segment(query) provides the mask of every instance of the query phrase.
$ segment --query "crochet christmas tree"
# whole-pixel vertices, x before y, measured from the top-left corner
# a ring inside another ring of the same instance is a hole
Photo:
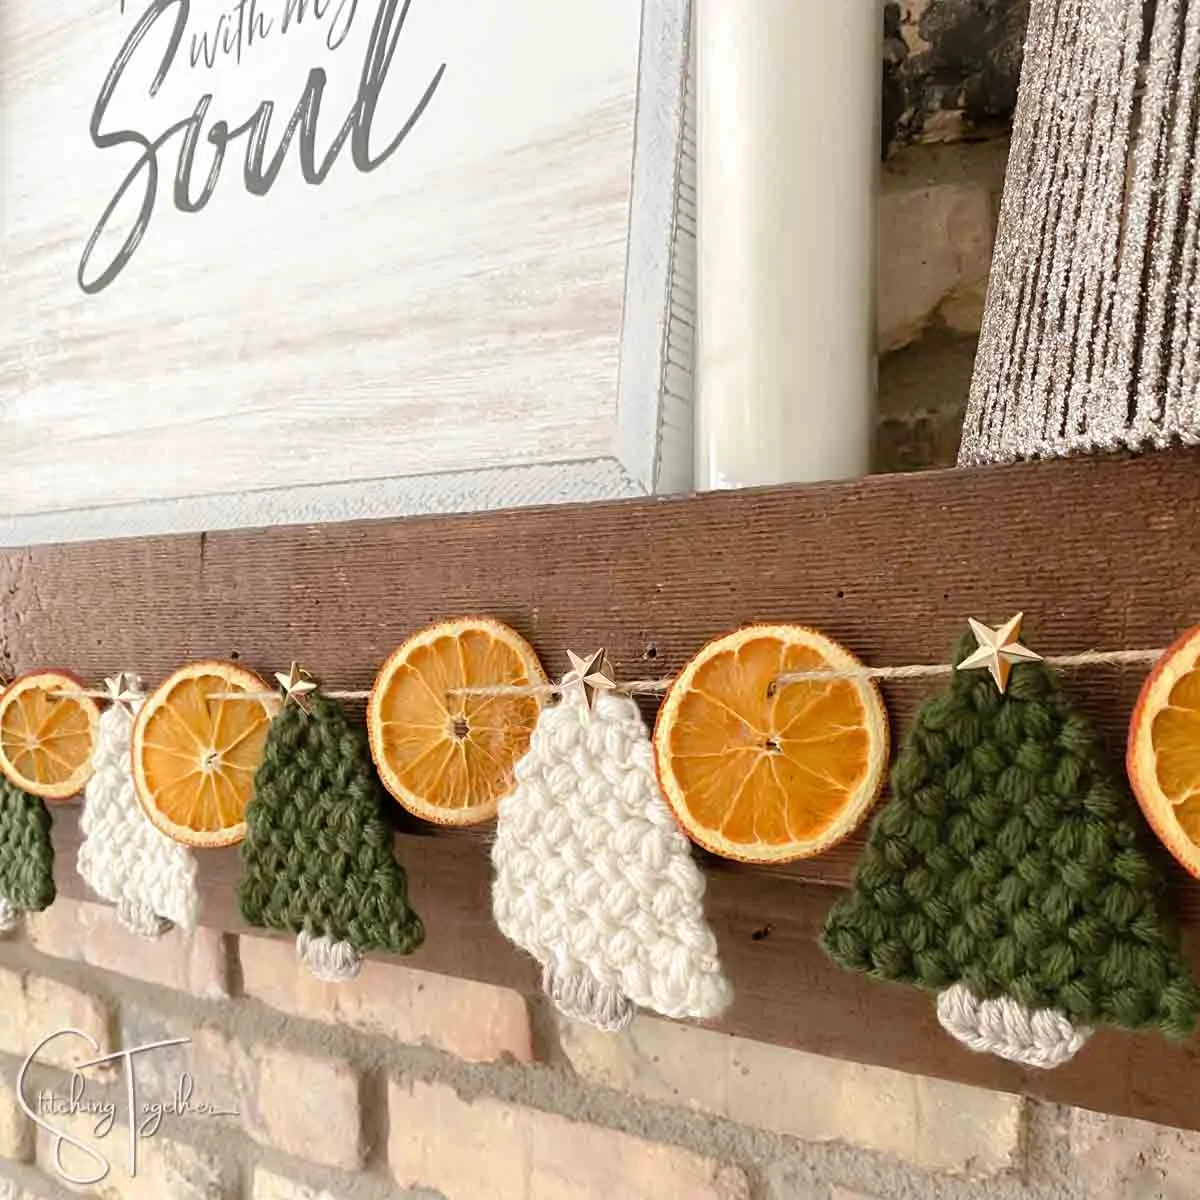
[[[113,703],[100,717],[91,779],[87,782],[81,828],[84,835],[77,858],[78,873],[97,895],[116,906],[118,917],[127,928],[146,938],[157,938],[174,924],[189,930],[197,924],[200,904],[196,881],[196,861],[191,850],[167,837],[150,822],[137,800],[132,774],[131,747],[133,712],[122,703]]]
[[[891,800],[875,820],[850,896],[833,907],[821,939],[828,954],[845,968],[937,991],[941,1025],[967,1045],[1031,1066],[1053,1067],[1072,1057],[1098,1023],[1185,1037],[1192,1031],[1200,998],[1180,951],[1179,936],[1165,909],[1163,879],[1143,849],[1136,806],[1107,770],[1096,735],[1087,719],[1072,708],[1047,667],[1032,663],[1015,666],[1004,696],[986,674],[957,672],[946,690],[923,706],[893,771]],[[963,643],[957,661],[975,648]]]
[[[242,850],[244,874],[238,891],[242,917],[252,925],[297,933],[299,954],[313,974],[330,982],[356,976],[364,950],[377,949],[406,955],[422,944],[423,924],[408,902],[405,871],[393,858],[393,836],[383,816],[384,796],[369,755],[365,734],[350,724],[339,704],[317,693],[306,701],[305,709],[289,703],[271,724],[247,814],[247,834]]]
[[[727,1007],[732,997],[702,905],[705,881],[658,786],[649,736],[633,699],[607,690],[599,695],[590,713],[580,685],[568,687],[560,703],[542,712],[527,752],[516,767],[517,788],[501,801],[493,858],[493,909],[500,930],[542,964],[544,989],[562,1013],[607,1031],[627,1025],[638,1004],[674,1018],[711,1018]]]
[[[22,791],[5,779],[0,778],[0,932],[8,932],[17,926],[21,913],[41,911],[53,903],[56,893],[53,871],[54,856],[51,838],[51,818],[43,801]]]

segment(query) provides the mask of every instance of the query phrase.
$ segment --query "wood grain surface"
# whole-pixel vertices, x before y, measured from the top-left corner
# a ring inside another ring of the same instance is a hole
[[[621,678],[670,674],[707,639],[749,621],[799,621],[816,626],[876,665],[945,661],[969,614],[994,623],[1023,609],[1026,642],[1047,656],[1096,649],[1160,647],[1200,617],[1200,451],[872,478],[849,483],[386,522],[300,527],[0,551],[0,671],[63,665],[97,681],[118,668],[137,669],[150,684],[185,660],[201,656],[234,657],[263,673],[285,668],[293,658],[338,687],[368,687],[380,662],[406,635],[427,622],[465,612],[488,612],[529,637],[551,674],[567,669],[565,650],[608,646]],[[1200,1128],[1199,1045],[1173,1046],[1156,1037],[1102,1033],[1072,1065],[1041,1076],[963,1051],[937,1028],[930,998],[907,989],[871,984],[830,966],[813,940],[825,909],[851,876],[860,838],[810,862],[768,871],[707,860],[711,912],[739,997],[723,1028],[755,1038]],[[431,935],[416,964],[527,989],[537,983],[531,965],[494,931],[488,905],[487,833],[435,834],[397,815],[398,845]],[[1118,763],[1129,713],[1145,669],[1104,667],[1069,673],[1064,681],[1099,724]],[[204,854],[205,920],[237,929],[233,897],[237,853]],[[77,805],[55,808],[60,883],[67,894],[82,894],[73,866]],[[909,682],[884,688],[897,740],[936,683]],[[1182,914],[1190,927],[1200,927],[1200,889],[1163,855]]]
[[[119,513],[106,530],[132,529],[143,507],[157,514],[146,528],[183,529],[216,496],[244,515],[264,507],[245,498],[293,490],[298,498],[284,519],[301,520],[314,505],[364,515],[469,507],[547,497],[544,473],[558,465],[556,500],[645,493],[655,487],[683,82],[682,47],[688,0],[561,0],[418,0],[400,10],[390,1],[319,7],[265,0],[256,7],[268,33],[208,62],[204,51],[226,43],[229,17],[218,5],[168,6],[130,56],[108,109],[96,109],[102,84],[149,2],[9,0],[0,23],[0,236],[5,280],[0,345],[0,527],[52,513]],[[312,120],[317,159],[331,155],[343,123],[354,117],[378,13],[392,9],[396,44],[361,146],[358,125],[317,183],[301,175],[306,133],[284,136],[314,68],[327,72]],[[89,238],[127,174],[132,184],[97,242],[89,280],[115,258],[146,196],[152,215],[127,264],[104,290],[86,295],[76,277]],[[248,136],[227,131],[249,122],[263,101],[276,107],[261,140],[282,165],[263,195],[249,191]],[[160,89],[150,85],[177,19],[187,22]],[[140,138],[164,140],[138,172]],[[119,140],[100,149],[88,132],[94,113],[101,133]],[[390,157],[383,154],[415,112],[416,122]],[[656,106],[639,117],[639,94]],[[212,198],[199,201],[212,171]]]

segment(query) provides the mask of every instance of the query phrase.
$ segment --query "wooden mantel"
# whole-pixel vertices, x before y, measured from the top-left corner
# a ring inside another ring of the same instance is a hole
[[[750,621],[796,621],[817,626],[875,665],[945,660],[969,615],[996,622],[1024,610],[1026,642],[1047,656],[1094,648],[1157,648],[1200,619],[1200,450],[1153,455],[871,478],[847,483],[372,523],[296,527],[0,551],[0,673],[60,665],[96,681],[119,669],[137,669],[150,684],[190,658],[233,657],[266,674],[297,660],[332,686],[366,688],[387,652],[422,624],[464,612],[490,613],[527,635],[552,673],[566,668],[566,649],[607,646],[621,677],[672,672],[705,640]],[[709,909],[738,997],[722,1028],[753,1038],[1200,1129],[1200,1040],[1174,1046],[1153,1035],[1099,1034],[1072,1064],[1049,1073],[1027,1072],[960,1048],[936,1024],[931,996],[862,980],[828,964],[814,939],[828,904],[849,881],[862,836],[817,859],[781,869],[747,868],[708,859]],[[412,965],[535,991],[534,965],[500,936],[491,922],[486,831],[446,835],[407,822],[397,809],[398,847],[429,934]],[[1144,668],[1100,667],[1065,680],[1109,740],[1116,764]],[[236,850],[202,855],[205,923],[236,931]],[[79,805],[54,807],[59,885],[68,896],[85,894],[74,868]],[[1200,889],[1164,856],[1195,960],[1200,963]],[[884,688],[897,740],[934,683],[909,681]]]

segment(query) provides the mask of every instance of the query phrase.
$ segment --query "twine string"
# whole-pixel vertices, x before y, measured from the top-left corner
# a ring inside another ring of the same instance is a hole
[[[900,680],[936,676],[948,676],[956,670],[954,663],[904,665],[891,667],[867,667],[837,671],[813,671],[786,673],[779,676],[774,681],[776,685],[823,680]],[[1129,649],[1109,651],[1089,651],[1068,655],[1046,657],[1040,660],[1047,665],[1063,668],[1073,668],[1103,665],[1143,664],[1156,661],[1164,654],[1164,649]]]
[[[449,697],[468,696],[491,697],[515,697],[545,695],[550,696],[564,694],[573,684],[547,684],[540,685],[485,685],[447,689],[445,695]],[[675,677],[659,678],[618,682],[612,690],[629,695],[666,693]],[[239,692],[214,694],[211,699],[223,699],[262,700],[279,697],[280,692]],[[321,689],[322,694],[329,698],[337,700],[364,700],[370,698],[371,690],[333,691]]]
[[[880,680],[896,681],[952,675],[956,668],[954,663],[937,663],[831,670],[816,670],[781,674],[772,681],[773,688],[803,682]],[[1041,661],[1049,666],[1068,669],[1107,665],[1138,665],[1156,662],[1165,652],[1164,648],[1153,649],[1091,650],[1073,654],[1045,657]],[[546,684],[538,685],[492,685],[447,689],[447,696],[481,696],[485,697],[561,695],[574,684]],[[618,682],[612,690],[628,695],[652,695],[665,693],[674,681],[675,676]],[[256,701],[280,699],[281,691],[241,692],[214,693],[209,699]],[[331,699],[341,701],[364,701],[371,696],[371,689],[322,689],[322,694]],[[111,699],[110,692],[97,690],[73,690],[49,693],[56,698],[85,696],[95,699]]]

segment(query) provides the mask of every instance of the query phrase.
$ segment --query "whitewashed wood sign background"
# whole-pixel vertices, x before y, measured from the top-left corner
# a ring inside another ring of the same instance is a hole
[[[687,486],[690,467],[685,354],[672,344],[673,275],[688,275],[690,213],[677,185],[689,157],[683,115],[688,0],[580,0],[3,0],[0,4],[0,292],[0,543],[368,516],[634,494]]]

